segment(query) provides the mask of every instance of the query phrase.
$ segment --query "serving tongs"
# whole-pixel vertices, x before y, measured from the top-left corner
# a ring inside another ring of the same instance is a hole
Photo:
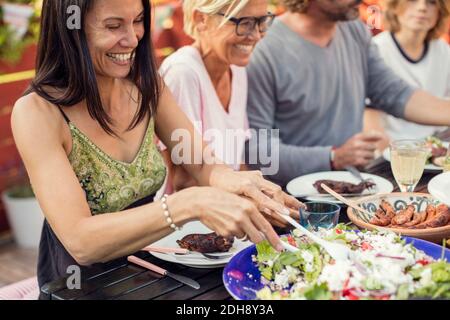
[[[366,269],[355,257],[351,249],[346,246],[345,245],[325,240],[317,236],[302,226],[288,214],[280,213],[280,216],[297,229],[313,241],[318,244],[335,260],[351,260],[355,265],[361,273],[366,274]],[[360,210],[364,210],[350,201],[340,196],[324,184],[322,184],[321,187],[328,192],[334,196],[339,196],[337,199],[345,203],[351,207],[354,206]],[[285,242],[281,241],[282,244],[285,249],[291,252],[296,252],[300,251],[300,249]]]
[[[327,241],[317,236],[302,226],[296,221],[288,215],[282,214],[280,216],[293,226],[300,231],[314,242],[318,244],[325,249],[330,256],[335,260],[346,260],[350,259],[351,255],[351,250],[347,246],[340,244]],[[281,241],[284,248],[289,251],[296,252],[300,251],[300,249],[291,245]]]
[[[339,194],[326,185],[322,183],[321,187],[332,196],[334,197],[338,200],[350,207],[368,216],[371,216],[372,214],[368,212],[368,211],[361,207],[353,201],[350,200]]]

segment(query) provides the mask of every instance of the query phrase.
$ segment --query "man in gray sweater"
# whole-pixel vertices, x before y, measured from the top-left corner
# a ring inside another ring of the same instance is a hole
[[[248,70],[249,88],[248,113],[251,129],[279,129],[279,135],[272,136],[266,141],[256,141],[257,134],[247,145],[247,152],[251,155],[259,154],[260,148],[269,149],[275,145],[279,151],[279,171],[268,178],[283,186],[297,176],[319,171],[340,170],[350,165],[362,167],[374,159],[375,145],[382,136],[378,133],[362,133],[364,109],[368,99],[373,106],[395,116],[424,124],[450,126],[450,102],[438,99],[425,92],[411,87],[385,65],[371,39],[371,34],[359,18],[359,0],[284,0],[288,12],[277,18],[265,37],[255,49]],[[263,164],[248,163],[252,169],[263,169]]]

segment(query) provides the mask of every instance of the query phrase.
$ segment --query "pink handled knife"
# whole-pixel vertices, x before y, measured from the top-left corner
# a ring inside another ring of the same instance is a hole
[[[197,290],[200,289],[200,284],[194,280],[184,276],[172,273],[147,261],[146,261],[135,256],[129,256],[127,260],[130,262],[140,266],[144,268],[155,272],[161,275],[170,277]]]

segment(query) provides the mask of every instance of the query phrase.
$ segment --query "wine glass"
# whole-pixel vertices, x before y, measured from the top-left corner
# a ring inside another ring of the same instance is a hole
[[[413,192],[423,174],[426,162],[430,153],[430,149],[423,140],[399,140],[391,143],[390,148],[391,168],[396,181],[402,193],[403,192]]]

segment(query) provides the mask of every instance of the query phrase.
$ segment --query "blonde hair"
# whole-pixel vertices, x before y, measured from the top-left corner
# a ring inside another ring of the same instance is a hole
[[[437,4],[439,9],[439,18],[437,23],[435,27],[429,31],[426,40],[431,40],[440,38],[446,31],[448,27],[448,22],[450,15],[450,1],[446,0],[437,0]],[[386,29],[392,32],[398,32],[401,28],[396,12],[398,8],[404,5],[407,0],[383,0],[384,12],[384,24]]]
[[[284,5],[290,12],[299,13],[303,13],[307,11],[309,4],[310,0],[282,0],[282,1]]]
[[[249,0],[183,0],[184,22],[184,29],[185,33],[195,39],[197,38],[198,34],[194,22],[194,11],[198,11],[205,14],[212,15],[219,13],[222,9],[228,6],[225,16],[220,26],[221,27],[232,17],[236,15],[241,10],[246,6]]]

